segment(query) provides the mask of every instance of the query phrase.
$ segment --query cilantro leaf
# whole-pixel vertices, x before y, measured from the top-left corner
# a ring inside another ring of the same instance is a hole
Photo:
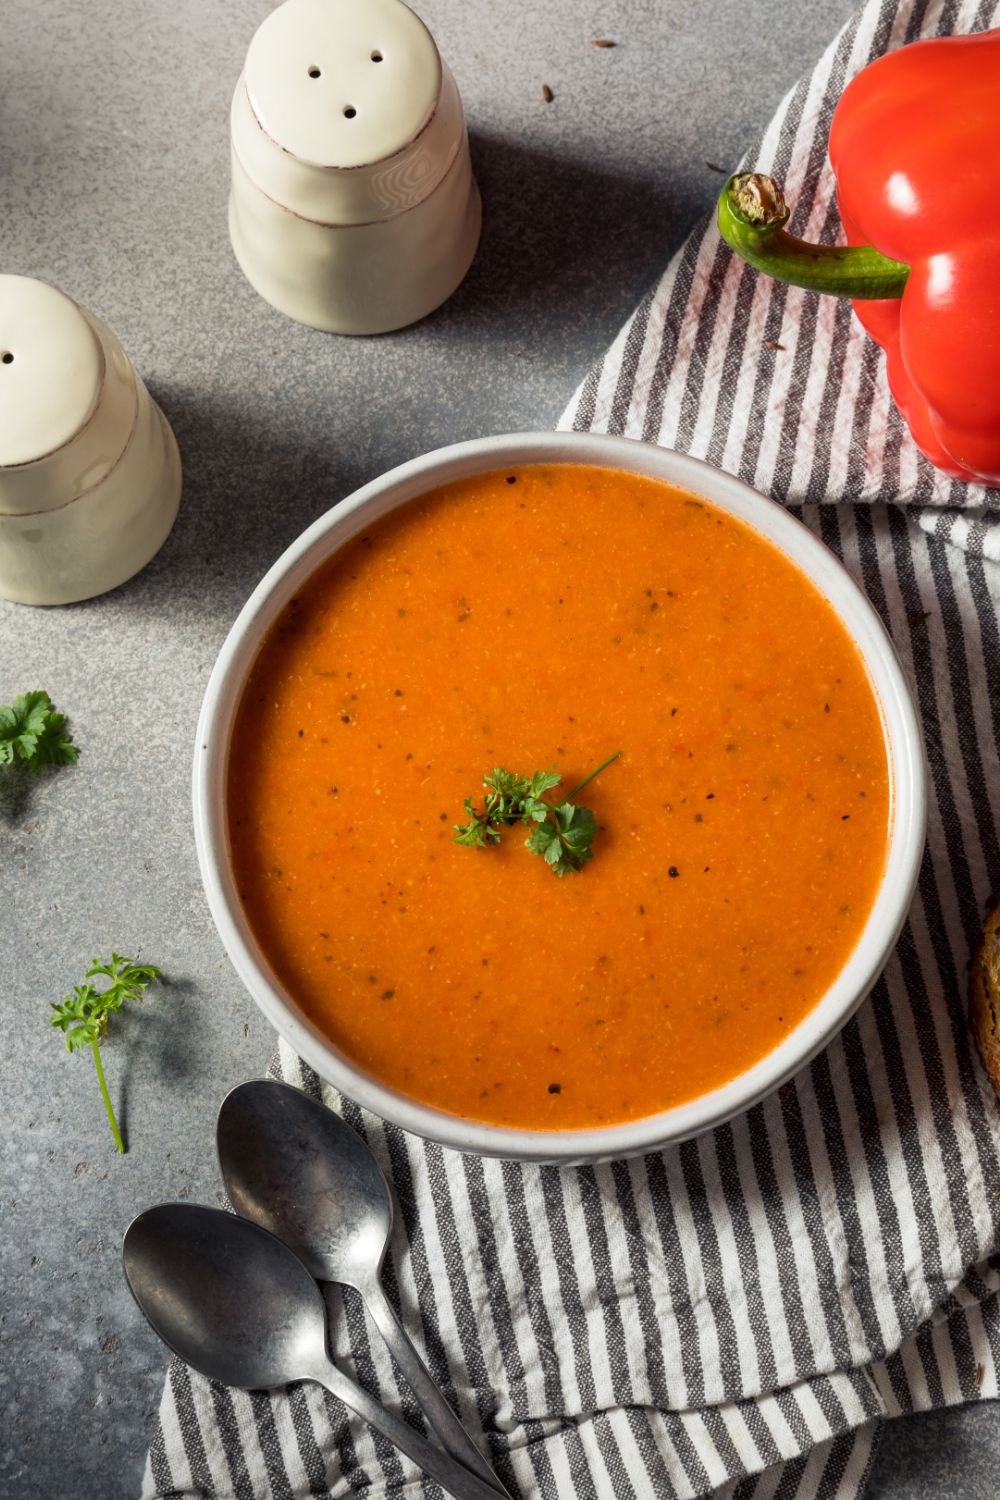
[[[584,864],[594,856],[591,846],[597,827],[596,818],[590,809],[565,802],[550,809],[551,818],[534,829],[525,842],[530,852],[542,857],[558,877],[579,872]]]
[[[155,965],[139,963],[114,951],[109,962],[102,963],[95,957],[85,976],[85,983],[75,986],[62,1003],[52,1003],[50,1025],[64,1034],[66,1050],[72,1053],[89,1045],[92,1049],[100,1087],[111,1127],[119,1152],[124,1152],[125,1148],[109,1097],[100,1055],[100,1041],[106,1033],[110,1016],[129,1001],[142,1001],[148,985],[161,979],[161,972]],[[108,978],[109,984],[100,991],[88,981],[100,977]]]
[[[476,808],[471,798],[465,800],[465,809],[470,819],[469,823],[455,826],[455,842],[467,847],[486,847],[500,842],[502,827],[521,822],[531,830],[525,844],[530,853],[540,856],[558,877],[577,872],[594,856],[591,846],[597,829],[596,819],[590,810],[572,803],[570,799],[620,755],[620,750],[595,769],[557,805],[546,801],[544,794],[560,784],[561,778],[556,766],[525,777],[496,766],[483,780],[487,793],[482,810]]]
[[[487,820],[486,815],[477,813],[471,798],[466,798],[465,809],[471,818],[467,825],[454,825],[457,831],[454,841],[467,847],[485,847],[490,843],[497,843],[500,839],[499,831]]]
[[[78,753],[65,726],[65,715],[54,710],[47,692],[38,690],[15,698],[12,705],[0,707],[0,766],[18,763],[32,770],[51,764],[76,764]]]
[[[465,799],[465,809],[471,819],[467,825],[455,825],[456,833],[454,841],[467,847],[486,847],[500,842],[500,829],[520,821],[539,820],[548,816],[549,805],[541,801],[542,793],[559,783],[560,777],[555,766],[544,772],[536,772],[530,779],[495,766],[482,780],[487,793],[482,810],[477,810],[471,798]]]

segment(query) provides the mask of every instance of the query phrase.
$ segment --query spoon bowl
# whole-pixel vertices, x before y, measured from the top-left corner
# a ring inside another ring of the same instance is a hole
[[[217,1146],[222,1173],[234,1208],[243,1217],[269,1230],[292,1248],[316,1279],[343,1283],[361,1289],[377,1278],[392,1227],[393,1207],[388,1185],[368,1146],[336,1113],[288,1084],[257,1078],[236,1086],[222,1102],[217,1125]]]
[[[123,1246],[123,1269],[133,1297],[157,1333],[176,1354],[207,1378],[247,1389],[268,1388],[315,1375],[326,1363],[325,1311],[322,1296],[308,1270],[286,1246],[258,1226],[216,1209],[190,1204],[168,1202],[141,1213],[127,1229]]]

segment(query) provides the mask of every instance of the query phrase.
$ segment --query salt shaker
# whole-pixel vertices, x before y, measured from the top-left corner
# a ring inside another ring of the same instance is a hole
[[[168,536],[178,509],[181,485],[180,459],[172,431],[108,326],[53,286],[23,276],[0,275],[0,597],[31,605],[64,604],[98,595],[124,582],[148,562]]]
[[[454,291],[471,265],[481,230],[481,204],[471,167],[462,103],[453,78],[423,22],[399,0],[288,0],[266,18],[252,39],[231,110],[232,172],[229,223],[234,253],[250,282],[265,299],[293,318],[323,330],[348,334],[374,334],[402,327],[428,314]]]

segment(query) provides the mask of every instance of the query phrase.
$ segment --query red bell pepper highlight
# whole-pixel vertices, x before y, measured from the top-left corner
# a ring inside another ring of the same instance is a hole
[[[857,75],[843,92],[832,119],[829,150],[848,247],[812,245],[789,235],[784,228],[789,212],[778,184],[763,174],[742,173],[728,179],[717,206],[722,238],[751,265],[793,285],[852,298],[859,321],[886,352],[890,390],[917,444],[936,467],[959,479],[1000,486],[1000,193],[997,188],[996,148],[1000,135],[1000,29],[980,34],[919,41],[880,58]]]

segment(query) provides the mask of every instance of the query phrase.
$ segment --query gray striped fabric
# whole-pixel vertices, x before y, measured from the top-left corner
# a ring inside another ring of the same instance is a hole
[[[1000,883],[1000,695],[988,691],[1000,672],[1000,528],[993,524],[998,494],[942,480],[919,457],[889,403],[881,355],[839,306],[771,285],[734,261],[708,225],[693,235],[575,398],[563,425],[624,433],[695,452],[785,501],[839,554],[880,612],[916,685],[932,776],[929,843],[910,920],[874,995],[815,1064],[746,1116],[682,1148],[597,1168],[555,1169],[465,1158],[405,1135],[337,1096],[283,1046],[273,1071],[330,1103],[367,1137],[394,1185],[401,1212],[387,1267],[390,1294],[435,1375],[514,1493],[571,1500],[657,1500],[717,1493],[729,1500],[843,1500],[860,1494],[884,1417],[997,1395],[1000,1360],[1000,1119],[965,1029],[966,966],[986,898]],[[142,1491],[151,1497],[439,1496],[440,1491],[315,1387],[252,1396],[207,1383],[172,1363]],[[983,29],[999,18],[1000,6],[871,0],[786,101],[748,161],[782,178],[796,204],[796,232],[830,238],[837,228],[824,149],[832,107],[846,80],[873,56],[922,35]],[[416,1421],[412,1403],[355,1300],[330,1296],[335,1358]]]

